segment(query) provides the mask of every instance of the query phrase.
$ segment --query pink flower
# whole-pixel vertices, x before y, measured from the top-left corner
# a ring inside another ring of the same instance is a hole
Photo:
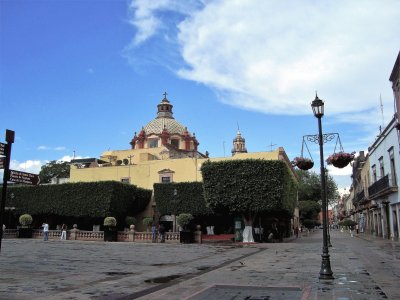
[[[337,161],[347,161],[348,163],[352,161],[354,159],[355,153],[356,152],[348,153],[344,152],[340,151],[342,152],[335,153],[331,155],[327,158],[326,162],[330,165]]]

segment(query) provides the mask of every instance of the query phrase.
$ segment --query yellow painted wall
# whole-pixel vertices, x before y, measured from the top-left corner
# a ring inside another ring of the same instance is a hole
[[[127,151],[112,151],[112,155],[118,155],[118,159],[125,158],[135,153],[133,161],[134,165],[108,166],[89,168],[78,168],[71,165],[70,182],[87,182],[111,180],[119,181],[123,178],[131,178],[131,183],[140,187],[148,189],[152,189],[154,183],[159,183],[159,171],[166,169],[174,170],[173,179],[174,182],[184,182],[201,181],[202,178],[200,170],[201,166],[207,159],[187,158],[159,160],[148,160],[140,161],[140,155],[145,153],[142,151],[133,150]],[[210,161],[217,161],[243,159],[256,159],[277,160],[279,156],[279,150],[271,152],[239,153],[232,157],[218,158],[211,158]]]
[[[71,165],[70,176],[70,182],[83,182],[104,181],[108,180],[121,181],[122,178],[131,178],[130,183],[139,187],[152,190],[154,183],[160,183],[160,177],[159,171],[166,169],[173,171],[172,182],[185,182],[202,181],[201,165],[209,159],[203,158],[189,158],[148,160],[146,157],[156,156],[160,157],[160,151],[163,148],[152,148],[150,149],[141,149],[114,151],[108,151],[102,154],[101,158],[107,162],[106,156],[112,156],[115,161],[119,159],[122,160],[133,154],[134,156],[131,160],[133,165],[108,166],[85,168],[81,168]],[[280,159],[286,162],[291,170],[292,168],[282,148],[278,148],[277,150],[269,152],[243,153],[238,153],[232,157],[218,158],[210,158],[210,161],[218,161],[244,159],[255,159],[276,160]],[[153,207],[156,205],[153,198],[147,207],[143,212],[136,216],[140,221],[144,217],[153,215]],[[145,230],[139,220],[137,226],[137,230]]]

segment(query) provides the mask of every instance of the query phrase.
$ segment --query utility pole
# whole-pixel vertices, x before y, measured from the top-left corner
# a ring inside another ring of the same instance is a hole
[[[4,214],[5,204],[7,193],[7,183],[9,178],[9,174],[10,170],[9,169],[12,144],[13,143],[14,143],[15,132],[7,129],[6,132],[6,140],[7,144],[3,144],[0,146],[4,146],[4,152],[0,153],[1,155],[5,155],[4,164],[3,182],[2,193],[2,197],[0,205],[0,226],[2,226],[3,226],[4,222]],[[3,227],[2,227],[0,233],[0,253],[1,251],[1,243],[3,236]]]

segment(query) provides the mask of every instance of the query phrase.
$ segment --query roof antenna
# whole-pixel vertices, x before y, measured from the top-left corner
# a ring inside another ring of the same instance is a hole
[[[384,117],[383,106],[381,94],[380,95],[380,106],[381,110],[382,120],[383,124],[382,122],[382,127],[386,126],[385,125]]]
[[[272,144],[272,141],[270,145],[269,144],[270,148],[270,152],[272,152],[273,145],[274,146],[278,145],[276,144]]]

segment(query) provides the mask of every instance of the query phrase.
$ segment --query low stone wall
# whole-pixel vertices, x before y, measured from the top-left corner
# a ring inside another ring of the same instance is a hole
[[[86,231],[77,229],[67,230],[67,240],[96,241],[104,241],[104,231]],[[131,242],[152,243],[152,234],[149,232],[123,231],[118,231],[118,242]],[[179,243],[180,239],[180,232],[165,232],[165,243]],[[9,238],[18,238],[18,229],[6,229],[3,237],[8,239]],[[60,239],[61,235],[61,230],[49,230],[49,239],[52,240]],[[38,229],[34,229],[32,237],[38,239],[43,239],[43,230]],[[158,235],[156,239],[158,240]]]

